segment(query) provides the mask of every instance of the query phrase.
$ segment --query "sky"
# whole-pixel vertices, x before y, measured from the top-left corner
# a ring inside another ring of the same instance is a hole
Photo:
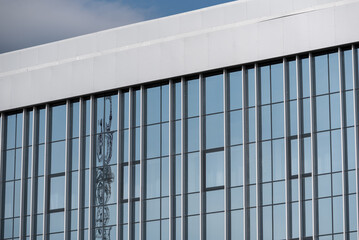
[[[12,51],[68,38],[138,22],[166,16],[228,2],[234,0],[0,0],[0,53]]]

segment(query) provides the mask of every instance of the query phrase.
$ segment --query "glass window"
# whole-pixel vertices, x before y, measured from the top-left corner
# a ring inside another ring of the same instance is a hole
[[[147,200],[146,203],[146,220],[151,220],[160,219],[161,208],[159,207],[161,206],[160,201],[162,199],[154,199],[152,200]]]
[[[199,153],[190,153],[192,154],[187,154],[187,178],[188,176],[187,183],[187,192],[195,192],[199,191],[199,182],[200,170],[199,157]]]
[[[342,167],[341,150],[341,131],[339,130],[334,130],[336,131],[331,131],[331,145],[332,163],[332,172],[341,171]]]
[[[271,181],[272,179],[272,160],[271,142],[269,141],[265,141],[267,142],[262,142],[260,148],[261,146],[261,153],[262,151],[261,158],[261,167],[262,173],[261,180],[264,182]]]
[[[192,118],[186,120],[187,122],[187,126],[186,130],[187,134],[186,133],[187,138],[187,142],[186,140],[187,146],[187,150],[188,152],[197,151],[199,150],[199,118]]]
[[[186,102],[187,104],[186,109],[187,111],[186,116],[189,117],[198,116],[199,114],[199,80],[197,79],[192,80],[186,81],[187,92],[186,93]]]
[[[317,131],[321,131],[330,129],[329,124],[329,99],[328,95],[326,95],[324,96],[317,97],[315,98],[316,106],[316,123]]]
[[[290,204],[291,218],[291,237],[294,238],[298,238],[299,236],[299,209],[298,202],[295,202]]]
[[[210,115],[205,117],[205,125],[206,129],[205,138],[205,143],[206,149],[216,148],[221,147],[223,147],[224,143],[224,139],[223,114],[217,114],[213,115]]]
[[[219,75],[212,76],[206,77],[204,80],[205,94],[205,113],[208,114],[212,113],[221,112],[223,111],[223,75],[221,74]]]
[[[248,170],[249,177],[249,184],[252,184],[256,182],[256,151],[255,144],[250,144],[248,145],[248,149],[249,171]]]
[[[52,143],[50,144],[51,152],[51,156],[50,154],[51,159],[50,160],[50,173],[53,174],[63,172],[65,171],[65,142],[63,141],[59,142]]]
[[[319,235],[328,234],[332,233],[332,206],[330,197],[325,199],[319,199],[318,202],[318,231]]]
[[[228,75],[228,80],[229,98],[229,108],[230,110],[242,108],[242,71],[236,71],[234,72],[230,72]]]
[[[273,202],[274,204],[279,203],[284,203],[285,201],[285,183],[284,181],[280,181],[278,182],[274,182],[273,185]]]
[[[270,66],[263,66],[259,68],[260,80],[260,103],[262,104],[266,104],[270,103]]]
[[[16,143],[16,147],[21,147],[22,145],[22,136],[23,120],[23,115],[24,114],[20,113],[16,115]]]
[[[230,151],[230,178],[231,186],[238,186],[243,185],[243,147],[241,146],[234,146],[236,147],[231,147],[229,151]],[[199,172],[196,173],[199,174]]]
[[[345,114],[346,112],[345,119],[345,126],[353,126],[354,124],[354,115],[353,98],[353,91],[349,91],[345,93]]]
[[[282,103],[278,104],[276,104],[272,105],[272,137],[274,138],[283,137],[284,135],[284,104]]]
[[[224,211],[224,191],[222,188],[221,190],[211,191],[207,191],[206,194],[206,212],[208,213],[213,212]]]
[[[60,176],[58,177],[54,177],[50,178],[50,197],[49,202],[50,210],[59,209],[65,208],[64,207],[64,202],[65,190],[64,186],[65,178],[64,176]]]
[[[343,230],[343,201],[341,196],[339,197],[337,197],[333,198],[333,232],[335,233],[342,232]]]
[[[161,103],[160,99],[161,89],[160,87],[153,87],[151,88],[147,88],[146,91],[146,102],[145,100],[146,106],[146,123],[149,124],[156,123],[160,122],[160,109]]]
[[[262,208],[263,222],[263,235],[263,240],[271,240],[272,238],[272,226],[273,222],[272,217],[272,206],[267,206],[269,207],[264,207]],[[249,238],[252,239],[256,239],[253,237]]]
[[[281,63],[277,64],[271,65],[271,90],[272,102],[279,102],[283,101],[283,65],[284,64]]]
[[[230,131],[229,130],[230,138],[230,143],[231,145],[240,144],[243,142],[242,139],[243,134],[242,131],[242,110],[238,110],[240,111],[236,111],[230,112],[230,117],[229,121],[230,121],[229,125]]]
[[[194,193],[196,194],[188,194],[187,197],[187,215],[191,215],[198,214],[200,213],[199,208],[200,210],[200,202],[199,193]]]
[[[272,149],[273,157],[273,180],[279,180],[284,179],[285,175],[285,169],[284,150],[284,141],[283,139],[279,139],[272,142],[273,146],[272,144],[273,151]]]
[[[288,62],[288,76],[289,94],[289,100],[291,100],[296,99],[297,95],[297,91],[296,74],[296,61],[294,60]]]
[[[286,230],[285,225],[286,227],[285,218],[286,217],[282,217],[286,215],[285,210],[285,205],[283,204],[279,205],[277,205],[273,206],[273,223],[274,239],[285,239],[286,237]]]
[[[236,210],[238,211],[233,211],[230,213],[231,219],[231,238],[234,239],[243,239],[244,235],[243,226],[243,211],[241,210]]]
[[[344,76],[344,82],[345,90],[353,89],[353,80],[352,61],[352,51],[350,50],[346,50],[344,51],[343,52],[343,56]]]
[[[169,158],[167,157],[161,159],[161,190],[162,196],[168,196],[169,186]]]
[[[324,175],[321,175],[317,177],[318,191],[318,196],[319,198],[323,197],[327,197],[331,196],[331,176],[328,174]]]
[[[162,156],[165,156],[169,154],[169,123],[165,123],[161,124],[161,136],[162,134],[161,143],[161,150]]]
[[[315,94],[318,95],[328,93],[328,56],[326,53],[325,55],[321,55],[317,56],[314,57],[315,77]]]
[[[254,142],[256,137],[255,126],[255,109],[253,108],[251,108],[247,110],[248,118],[248,141],[250,142]]]
[[[160,140],[161,136],[160,134],[161,126],[158,124],[154,125],[148,126],[146,128],[146,158],[151,158],[160,156]],[[140,142],[139,135],[138,137],[138,141],[136,145],[137,146],[139,151]]]
[[[238,209],[243,208],[243,187],[237,187],[235,188],[231,188],[230,190],[230,194],[231,204],[230,209]]]
[[[334,53],[329,54],[329,67],[330,85],[330,91],[333,92],[338,92],[339,90],[339,70],[338,57],[338,53],[336,52]]]
[[[161,234],[160,227],[160,221],[155,221],[153,222],[147,222],[146,225],[146,239],[160,239],[160,232]]]
[[[6,116],[6,149],[10,149],[15,147],[15,143],[16,119],[16,115],[8,115],[10,116]]]
[[[330,106],[331,118],[330,116],[331,124],[331,129],[340,128],[341,124],[340,123],[341,120],[340,119],[341,114],[340,113],[340,97],[339,93],[335,93],[337,94],[331,94],[330,97]]]
[[[260,109],[261,127],[260,125],[261,135],[260,133],[261,140],[266,140],[271,138],[271,116],[270,105],[266,105],[259,108]]]
[[[289,104],[290,122],[289,121],[290,127],[290,136],[297,135],[297,101],[291,101]]]
[[[307,57],[305,58],[300,59],[301,75],[302,92],[302,96],[300,96],[304,98],[310,96],[310,86],[309,69],[309,60]]]
[[[205,155],[206,159],[206,187],[208,188],[212,187],[223,186],[224,184],[224,161],[223,151],[208,153]]]
[[[318,174],[327,173],[331,171],[330,151],[329,153],[328,149],[330,149],[330,136],[329,132],[325,132],[321,133],[317,133],[317,166]]]
[[[311,129],[310,112],[310,99],[308,98],[302,100],[302,133],[310,133]]]
[[[304,217],[304,234],[302,234],[306,237],[308,237],[312,236],[312,202],[310,201],[305,201],[303,205],[303,210],[304,214],[303,219]]]
[[[209,240],[214,240],[223,239],[224,237],[224,213],[215,213],[213,214],[207,214],[206,217],[206,239]]]
[[[56,212],[58,213],[53,213],[49,214],[48,221],[48,232],[51,233],[58,232],[62,232],[64,229],[64,213],[62,212]],[[63,236],[62,237],[63,239]]]
[[[298,140],[296,139],[291,139],[290,142],[290,166],[291,172],[289,173],[293,176],[298,175]]]
[[[251,107],[255,105],[255,78],[254,69],[252,68],[246,70],[247,76],[247,107]]]
[[[59,106],[53,106],[51,109],[51,141],[54,141],[61,140],[65,139],[66,133],[66,105],[61,105]]]
[[[346,145],[347,149],[346,148],[347,158],[347,166],[348,170],[354,169],[355,167],[355,141],[354,128],[347,128],[346,131],[346,137],[347,137],[346,141]]]
[[[187,226],[188,233],[187,239],[190,240],[196,240],[200,239],[200,217],[198,216],[192,216],[187,218]],[[168,236],[167,237],[168,239]]]

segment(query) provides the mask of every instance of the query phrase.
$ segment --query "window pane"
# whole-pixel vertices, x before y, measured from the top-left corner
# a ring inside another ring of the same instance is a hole
[[[238,186],[243,185],[243,147],[241,146],[237,146],[235,147],[231,147],[230,150],[230,176],[231,182],[230,180],[231,186]],[[199,174],[199,172],[196,173]]]
[[[186,116],[188,117],[197,116],[199,115],[199,80],[197,79],[192,80],[186,81],[187,92],[185,96],[186,96],[186,104],[187,104],[186,108],[187,112]]]
[[[205,96],[205,113],[207,114],[224,111],[223,110],[223,75],[221,74],[219,75],[212,76],[204,78]]]
[[[240,111],[236,111],[230,112],[230,117],[229,121],[230,121],[229,125],[230,131],[229,130],[230,136],[230,143],[231,145],[240,144],[243,142],[242,139],[242,110],[238,110]]]
[[[324,132],[322,133],[318,133],[317,136],[317,158],[318,174],[331,172],[330,171],[331,164],[330,159],[330,151],[328,151],[330,148],[330,136],[329,132]]]
[[[352,51],[350,50],[345,50],[343,53],[344,57],[343,55],[344,74],[344,82],[345,90],[353,89],[353,80],[352,63]]]
[[[146,158],[151,158],[160,156],[160,136],[161,138],[160,132],[161,128],[160,130],[161,125],[157,124],[157,125],[146,126]],[[138,150],[139,150],[140,142],[139,135],[138,138],[138,143],[136,143],[136,146],[138,146]]]
[[[186,137],[187,137],[186,141],[187,145],[187,150],[188,152],[197,151],[199,150],[199,118],[193,118],[186,120],[187,122],[187,126],[186,133],[187,131]]]
[[[329,98],[327,94],[326,96],[322,96],[318,97],[315,98],[316,106],[316,117],[317,125],[316,123],[317,131],[329,130]]]
[[[311,129],[309,128],[311,127],[310,120],[310,100],[307,98],[302,100],[302,133],[310,133]]]
[[[160,239],[160,221],[156,221],[152,222],[147,222],[146,225],[146,239]]]
[[[190,240],[196,240],[200,239],[200,217],[198,216],[187,217],[187,221],[188,227],[187,225],[188,234],[187,239]]]
[[[279,103],[281,104],[276,104],[272,105],[272,131],[273,129],[272,136],[274,138],[283,137],[284,135],[284,107],[283,103]]]
[[[205,117],[205,125],[206,129],[205,136],[205,143],[206,149],[216,148],[221,147],[223,147],[224,143],[224,135],[223,118],[223,114],[216,114],[214,115],[210,115]]]
[[[65,139],[66,133],[66,105],[61,105],[59,106],[55,106],[51,108],[51,141],[54,141],[61,140]]]
[[[331,199],[329,198],[325,199],[319,199],[318,202],[318,223],[319,233],[320,235],[324,234],[328,234],[332,232],[332,210]]]
[[[290,136],[297,135],[297,101],[291,101],[289,105],[290,121],[289,120],[290,128]]]
[[[222,186],[224,185],[224,159],[223,152],[221,151],[219,152],[207,153],[205,157],[206,157],[206,186],[207,188],[211,187]]]
[[[233,240],[236,239],[243,239],[244,235],[243,226],[243,211],[241,210],[236,210],[238,211],[233,211],[230,213],[231,219],[231,237]]]
[[[319,55],[321,56],[316,56],[314,57],[315,75],[315,94],[317,95],[321,94],[328,93],[328,55]]]
[[[63,141],[59,142],[51,143],[50,146],[51,150],[50,169],[50,173],[53,174],[63,172],[65,171],[65,142]]]
[[[334,53],[329,54],[329,65],[330,83],[330,90],[331,92],[335,92],[339,91],[339,70],[338,57],[338,53],[336,52]]]
[[[247,107],[250,107],[254,106],[255,102],[255,78],[254,69],[252,68],[246,70],[247,78]]]
[[[279,102],[283,101],[283,65],[284,64],[281,63],[277,64],[271,65],[271,84],[272,102]]]
[[[220,211],[224,211],[224,190],[217,190],[213,191],[207,191],[206,194],[206,211],[207,213]]]
[[[273,208],[273,218],[274,222],[273,223],[274,239],[285,239],[286,237],[286,231],[285,227],[286,225],[285,221],[285,217],[282,217],[286,215],[285,210],[285,205],[283,204],[279,205],[275,205]]]
[[[61,177],[54,177],[50,178],[50,196],[49,203],[50,209],[57,209],[64,208],[64,202],[65,190],[64,186],[65,178],[64,176],[59,176]]]
[[[150,88],[147,88],[146,91],[146,102],[145,100],[146,106],[146,123],[149,124],[160,122],[160,109],[161,103],[160,99],[161,89],[160,87],[154,87]]]
[[[64,213],[62,212],[56,212],[58,213],[53,213],[49,214],[48,223],[48,229],[49,233],[58,232],[62,232],[64,229]]]
[[[285,171],[284,166],[285,168],[284,153],[284,143],[283,139],[278,140],[272,142],[273,146],[273,180],[279,180],[284,179],[285,175]]]
[[[237,71],[235,72],[230,72],[228,75],[228,80],[229,98],[229,108],[230,110],[242,108],[242,71]]]
[[[260,103],[262,104],[266,104],[270,103],[270,66],[262,66],[264,67],[260,67],[259,71],[260,77]]]
[[[207,214],[206,217],[206,239],[209,240],[214,240],[223,239],[224,237],[224,213],[216,213],[214,214]]]
[[[340,97],[339,93],[335,94],[331,94],[330,97],[330,103],[331,119],[330,117],[331,123],[331,127],[332,129],[336,128],[340,128],[340,115],[341,117],[340,110]]]
[[[187,178],[188,176],[187,183],[187,192],[195,192],[199,191],[199,178],[200,174],[199,157],[199,153],[190,153],[192,154],[187,154]]]
[[[266,105],[259,108],[260,109],[261,121],[261,127],[260,125],[261,135],[260,133],[261,140],[266,140],[271,138],[271,112],[270,105]]]
[[[289,95],[289,99],[291,100],[296,99],[297,95],[297,91],[296,74],[296,61],[294,60],[288,62],[288,75]]]

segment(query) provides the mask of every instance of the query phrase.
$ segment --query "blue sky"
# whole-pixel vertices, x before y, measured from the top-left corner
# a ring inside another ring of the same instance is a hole
[[[0,0],[0,53],[12,51],[85,34],[138,22],[202,8],[231,1],[233,0],[135,0]]]

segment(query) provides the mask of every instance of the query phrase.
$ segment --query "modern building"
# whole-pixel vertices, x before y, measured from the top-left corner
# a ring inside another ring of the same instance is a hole
[[[359,0],[242,0],[199,10],[144,22],[0,55],[0,180],[0,229],[1,239],[60,239],[187,240],[288,239],[351,240],[358,239],[358,177],[359,47]]]

